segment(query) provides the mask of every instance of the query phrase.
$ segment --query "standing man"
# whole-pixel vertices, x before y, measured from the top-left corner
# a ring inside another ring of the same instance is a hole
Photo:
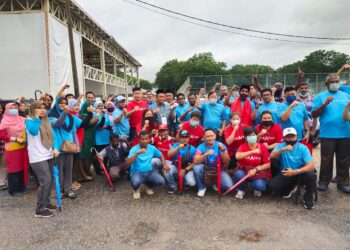
[[[193,94],[188,94],[188,97],[187,97],[189,105],[188,108],[179,118],[180,123],[182,123],[190,120],[191,114],[193,111],[197,111],[200,112],[198,108],[196,106],[196,95],[192,93]]]
[[[153,95],[151,90],[147,90],[146,93],[146,95],[148,107],[149,108],[154,104]]]
[[[127,139],[129,142],[130,133],[129,135],[130,131],[129,116],[130,116],[132,111],[128,112],[125,108],[125,98],[122,96],[117,96],[115,99],[116,104],[116,108],[113,113],[113,124],[112,128],[114,133],[119,137],[117,138]]]
[[[170,105],[165,100],[165,94],[163,90],[162,89],[158,89],[156,93],[156,103],[155,103],[151,106],[151,110],[154,112],[155,120],[155,121],[158,126],[162,124],[165,125],[169,125],[171,119],[174,120],[174,117],[170,117],[171,109]],[[173,107],[171,108],[176,108],[174,107]]]
[[[130,126],[129,141],[133,141],[136,135],[136,130],[137,124],[141,122],[142,118],[142,114],[143,110],[148,108],[147,102],[143,101],[142,99],[142,95],[141,88],[139,87],[135,87],[132,89],[133,95],[133,100],[129,102],[126,108],[128,113],[129,111],[130,113]]]
[[[280,121],[279,117],[279,113],[280,103],[274,101],[272,93],[272,89],[266,88],[261,91],[262,98],[264,102],[258,102],[255,109],[252,114],[252,120],[255,121],[259,122],[260,120],[261,115],[263,111],[267,110],[271,112],[273,120],[274,123],[279,124]]]
[[[186,112],[186,111],[190,109],[190,105],[189,104],[185,102],[185,95],[181,93],[180,92],[177,96],[177,100],[178,104],[176,108],[172,110],[174,117],[175,115],[176,125],[176,131],[178,127],[178,126],[181,122],[181,118]]]
[[[339,78],[337,74],[331,73],[326,78],[326,82],[327,90],[317,95],[314,100],[312,110],[312,116],[315,118],[319,117],[320,125],[320,131],[319,135],[321,142],[321,161],[318,190],[322,191],[326,191],[332,178],[333,168],[333,159],[335,153],[336,163],[337,188],[346,193],[350,193],[349,176],[349,159],[350,137],[350,126],[349,122],[344,120],[342,112],[345,108],[350,99],[349,95],[339,90]]]

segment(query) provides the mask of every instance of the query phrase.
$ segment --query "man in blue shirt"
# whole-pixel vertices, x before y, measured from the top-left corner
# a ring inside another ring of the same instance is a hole
[[[166,163],[163,155],[157,148],[150,144],[150,135],[148,131],[141,131],[139,134],[139,144],[133,147],[130,151],[129,156],[126,161],[127,165],[131,165],[130,168],[131,185],[134,191],[133,197],[136,199],[140,199],[140,185],[145,183],[146,189],[146,193],[152,196],[153,192],[152,187],[162,186],[166,183],[164,179],[159,173],[154,165],[156,161],[152,161],[153,158],[160,158],[162,163],[164,172],[169,172],[170,168]]]
[[[122,96],[117,96],[115,99],[116,104],[116,108],[113,113],[113,123],[114,123],[112,127],[113,131],[113,133],[117,134],[119,138],[125,139],[129,139],[130,128],[129,119],[131,112],[128,113],[125,107],[126,107],[125,102],[125,98]]]
[[[272,95],[272,90],[269,88],[267,88],[262,90],[261,95],[264,102],[258,102],[252,114],[252,120],[256,122],[254,123],[257,124],[260,122],[261,114],[263,111],[268,110],[271,112],[273,120],[274,123],[278,124],[280,123],[279,114],[279,109],[281,104],[279,102],[275,102]]]
[[[195,111],[200,111],[196,106],[196,95],[192,93],[193,94],[188,94],[187,98],[188,102],[187,110],[179,117],[179,122],[182,123],[190,120],[192,112]]]
[[[189,104],[185,102],[185,95],[181,93],[180,92],[177,96],[177,104],[178,104],[173,110],[172,108],[173,115],[175,118],[176,123],[175,125],[176,127],[175,131],[177,131],[178,125],[182,122],[181,119],[181,118],[186,112],[189,108],[190,106]]]
[[[194,176],[192,169],[194,165],[193,160],[196,152],[196,148],[189,144],[190,135],[187,130],[181,130],[179,133],[179,143],[173,144],[168,152],[168,156],[172,159],[172,163],[173,163],[170,167],[170,171],[164,175],[168,182],[168,193],[173,194],[177,189],[177,181],[179,173],[178,170],[178,164],[181,163],[181,168],[180,175],[183,179],[184,186],[186,185],[192,187],[194,187],[196,184]],[[180,159],[180,163],[179,162],[179,157]]]
[[[297,132],[298,137],[298,141],[308,142],[310,130],[308,120],[308,116],[305,105],[303,103],[296,100],[296,91],[294,87],[286,87],[284,92],[286,97],[286,101],[281,104],[279,110],[281,125],[282,129],[290,127],[294,127]]]
[[[320,127],[320,131],[319,135],[321,143],[321,163],[318,189],[321,191],[326,191],[332,178],[333,170],[333,159],[335,153],[336,161],[336,176],[337,188],[343,192],[350,193],[349,176],[349,159],[350,137],[350,122],[343,120],[343,112],[350,99],[349,95],[339,90],[339,77],[335,74],[331,73],[326,78],[326,85],[328,90],[322,92],[316,96],[313,103],[312,112],[313,117],[319,117]]]
[[[283,135],[284,141],[275,147],[270,156],[273,159],[280,159],[280,165],[281,173],[272,178],[268,183],[269,188],[276,193],[282,194],[284,198],[290,198],[292,194],[296,191],[296,187],[299,178],[301,178],[301,182],[305,187],[306,191],[303,197],[304,199],[304,207],[308,209],[314,208],[313,207],[314,194],[316,186],[316,177],[313,160],[307,147],[299,142],[297,139],[297,132],[293,127],[283,129]]]
[[[210,92],[208,95],[209,103],[201,103],[200,101],[201,95],[205,95],[205,89],[201,88],[199,95],[197,96],[196,107],[200,109],[202,111],[203,121],[203,125],[204,129],[211,129],[221,137],[225,128],[226,124],[225,117],[225,109],[223,105],[217,103],[217,94],[214,92]]]

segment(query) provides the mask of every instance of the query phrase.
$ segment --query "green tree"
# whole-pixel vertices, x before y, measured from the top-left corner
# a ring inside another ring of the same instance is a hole
[[[237,64],[233,66],[228,70],[228,74],[232,75],[241,74],[252,74],[256,73],[261,74],[270,74],[275,72],[275,71],[272,67],[267,65],[249,64],[247,65]]]

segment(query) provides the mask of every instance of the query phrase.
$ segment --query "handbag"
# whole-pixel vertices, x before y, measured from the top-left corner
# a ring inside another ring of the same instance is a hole
[[[78,153],[80,152],[80,148],[76,143],[72,142],[71,142],[64,140],[61,146],[61,150],[66,153]]]

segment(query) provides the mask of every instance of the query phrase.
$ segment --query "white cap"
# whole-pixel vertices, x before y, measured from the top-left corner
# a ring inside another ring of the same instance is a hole
[[[288,127],[290,128],[285,128],[283,131],[283,137],[284,137],[290,134],[297,135],[297,134],[296,130],[292,127]]]

